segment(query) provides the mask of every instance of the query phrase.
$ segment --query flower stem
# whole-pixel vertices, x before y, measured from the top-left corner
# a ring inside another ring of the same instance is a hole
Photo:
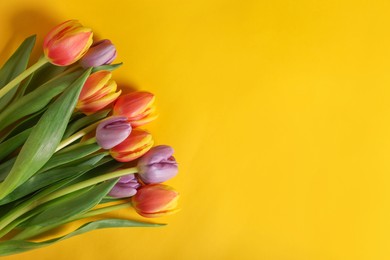
[[[133,203],[129,202],[124,202],[124,203],[113,205],[105,207],[92,210],[87,212],[80,216],[74,218],[72,221],[81,219],[91,217],[109,212],[125,208],[131,207]]]
[[[138,171],[137,167],[133,167],[104,174],[81,182],[75,184],[54,192],[48,195],[44,196],[46,194],[37,194],[38,198],[34,199],[34,201],[28,200],[23,203],[19,205],[14,209],[9,212],[6,216],[1,219],[0,224],[0,231],[4,229],[4,228],[9,231],[6,227],[12,222],[22,215],[35,208],[47,202],[68,194],[73,192],[99,183],[108,180],[115,178],[121,177],[126,175],[139,172]]]
[[[73,150],[82,146],[83,146],[95,143],[96,141],[96,137],[92,137],[94,138],[91,138],[83,142],[77,143],[65,148],[66,149],[61,150],[59,153],[67,152],[68,151]],[[57,149],[56,152],[58,151]]]
[[[71,143],[82,137],[88,133],[95,129],[102,120],[99,121],[77,132],[71,136],[61,142],[58,146],[56,150],[56,152],[62,149]]]
[[[137,167],[131,167],[133,168],[128,168],[104,174],[72,185],[58,191],[52,193],[41,200],[40,199],[40,204],[44,203],[46,202],[57,198],[73,192],[99,183],[105,181],[112,179],[135,173],[139,172],[138,171]]]
[[[36,226],[28,227],[24,230],[12,238],[11,240],[23,240],[30,239],[45,232],[64,224],[70,223],[70,222],[86,218],[91,217],[109,212],[125,208],[132,206],[133,205],[129,202],[125,202],[123,203],[109,206],[97,209],[91,210],[81,215],[75,216],[69,219],[65,222],[58,224],[51,225],[43,227],[41,226]]]
[[[23,80],[32,73],[34,72],[44,65],[49,62],[43,55],[35,64],[34,64],[28,68],[20,74],[7,84],[0,90],[0,98],[2,98],[4,96],[11,90],[15,87]]]

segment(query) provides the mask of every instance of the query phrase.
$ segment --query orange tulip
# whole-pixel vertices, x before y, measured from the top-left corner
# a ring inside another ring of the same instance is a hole
[[[162,216],[172,214],[178,211],[177,206],[178,199],[180,194],[172,188],[166,185],[160,184],[152,184],[150,185],[142,186],[132,198],[132,203],[135,210],[142,216],[150,218]]]
[[[107,106],[111,103],[116,100],[121,93],[121,90],[115,92],[117,89],[117,85],[115,81],[111,79],[112,75],[110,71],[99,71],[90,75],[86,81],[80,93],[78,102],[75,108],[87,115],[94,113],[102,109]]]
[[[157,118],[157,114],[155,112],[155,106],[153,105],[155,97],[152,93],[146,92],[138,91],[119,97],[114,106],[113,111],[114,115],[126,116],[133,128],[143,125],[152,121]]]
[[[70,20],[58,25],[51,30],[45,37],[43,45],[44,53],[47,59],[53,64],[60,66],[67,66],[75,62],[81,58],[87,51],[92,44],[93,40],[92,39],[93,34],[91,29],[83,26],[76,20]]]
[[[110,149],[110,153],[113,158],[120,162],[128,162],[136,159],[140,157],[148,151],[150,150],[154,142],[151,134],[143,130],[135,129],[131,133],[123,142],[116,146]]]

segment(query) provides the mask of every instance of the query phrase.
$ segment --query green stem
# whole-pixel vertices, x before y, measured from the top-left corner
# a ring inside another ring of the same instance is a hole
[[[72,221],[81,219],[91,217],[109,212],[125,208],[132,206],[132,203],[130,202],[124,202],[124,203],[113,205],[97,209],[95,209],[85,213],[82,215],[78,217],[75,217]]]
[[[0,98],[1,98],[5,95],[11,90],[15,87],[23,80],[32,73],[34,72],[44,65],[49,62],[43,55],[38,61],[23,72],[16,77],[2,88],[0,91]]]
[[[28,227],[12,238],[11,240],[25,240],[30,239],[36,236],[55,228],[61,225],[69,223],[73,221],[80,220],[86,218],[95,216],[109,212],[125,208],[132,206],[133,205],[129,202],[125,202],[123,203],[109,206],[97,209],[91,210],[81,215],[76,216],[67,220],[67,221],[63,223],[46,226],[36,226]],[[13,222],[12,224],[12,228],[16,227]],[[19,225],[20,221],[14,221],[18,223]],[[9,229],[7,233],[10,231]]]
[[[57,198],[73,192],[102,182],[105,181],[116,178],[135,173],[139,172],[138,171],[137,167],[131,167],[133,168],[128,168],[101,175],[72,185],[58,191],[54,192],[41,200],[40,204]]]
[[[88,145],[96,142],[96,137],[92,137],[94,138],[91,138],[83,142],[77,143],[68,147],[67,147],[59,152],[57,153],[61,153],[66,152],[72,150],[73,150],[82,146]]]
[[[0,222],[0,228],[2,235],[3,235],[7,234],[3,232],[7,231],[7,233],[11,230],[7,229],[9,228],[3,229],[7,226],[13,221],[17,218],[31,210],[37,206],[40,205],[39,201],[34,201],[32,202],[29,200],[21,204],[16,207],[14,211],[9,212]]]
[[[74,134],[61,142],[58,146],[56,150],[56,152],[62,149],[68,145],[72,143],[78,139],[82,137],[88,133],[94,130],[103,119],[91,125],[90,125],[79,131]]]
[[[42,204],[73,192],[99,183],[104,181],[134,173],[137,173],[138,171],[137,167],[128,168],[120,170],[98,176],[75,184],[54,192],[47,196],[43,196],[38,194],[38,198],[32,201],[28,200],[21,204],[17,206],[14,210],[9,212],[0,222],[0,230],[2,230],[8,226],[12,222],[19,217],[38,206]]]

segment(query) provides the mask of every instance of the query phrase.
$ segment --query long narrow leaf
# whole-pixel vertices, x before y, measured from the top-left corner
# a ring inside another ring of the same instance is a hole
[[[50,63],[47,63],[32,74],[32,77],[30,81],[26,87],[25,93],[27,94],[33,91],[39,87],[63,72],[63,71],[67,69],[69,67],[61,66],[56,66]]]
[[[12,137],[6,141],[0,144],[0,160],[2,160],[6,157],[12,152],[22,145],[26,140],[31,132],[32,129],[30,128]]]
[[[124,64],[122,63],[117,63],[118,64],[101,65],[103,66],[94,67],[92,71],[92,73],[103,70],[113,71],[122,66]]]
[[[112,188],[119,179],[114,179],[97,185],[86,191],[82,193],[74,194],[69,194],[59,198],[46,204],[42,205],[45,209],[44,211],[27,221],[23,226],[35,226],[33,225],[48,226],[53,225],[57,223],[62,223],[68,219],[72,218],[76,215],[84,213],[92,208],[98,204],[102,199]]]
[[[0,137],[0,143],[7,139],[20,133],[24,131],[25,129],[30,128],[36,124],[39,120],[40,116],[43,114],[46,109],[47,108],[45,108],[33,114],[18,121],[18,123],[13,125],[6,130],[8,131],[3,131],[1,136]]]
[[[0,88],[4,88],[3,87],[26,69],[30,56],[33,47],[35,43],[36,37],[37,36],[33,35],[24,40],[23,42],[13,55],[9,59],[0,70]],[[9,103],[17,91],[17,87],[16,87],[10,91],[4,96],[0,100],[0,111]]]
[[[16,160],[16,157],[14,157],[6,161],[1,164],[0,165],[0,182],[1,182],[7,177],[13,166]]]
[[[50,245],[63,240],[94,230],[107,228],[130,227],[157,227],[164,226],[164,224],[159,224],[142,222],[129,220],[117,219],[105,219],[103,220],[93,221],[85,224],[74,231],[64,236],[49,240],[40,242],[33,242],[21,240],[12,240],[0,242],[0,256],[4,256],[23,252],[31,250]]]
[[[80,77],[56,100],[51,104],[42,116],[37,124],[33,129],[26,142],[21,150],[11,171],[4,181],[0,185],[0,199],[3,198],[38,171],[50,158],[52,156],[61,140],[66,128],[67,124],[77,102],[78,97],[83,85],[90,73],[90,68]]]
[[[82,167],[71,167],[57,168],[41,173],[35,175],[27,181],[17,188],[3,199],[0,201],[0,205],[6,204],[21,198],[27,195],[35,192],[42,188],[65,179],[69,179],[70,180],[78,177],[85,172],[94,167],[86,165]]]
[[[68,126],[66,131],[64,135],[64,139],[70,136],[75,133],[79,130],[100,120],[106,117],[110,111],[111,110],[103,110],[88,116],[83,117],[73,122]]]
[[[60,152],[55,153],[40,171],[46,171],[55,167],[80,159],[101,149],[99,145],[95,143],[91,143],[93,144],[84,145],[66,152]]]
[[[22,97],[18,100],[9,105],[0,115],[0,130],[1,130],[25,116],[30,115],[42,109],[48,105],[52,99],[58,95],[62,92],[68,87],[81,75],[81,71],[77,71],[64,76],[53,80],[48,82],[40,87],[34,91]]]

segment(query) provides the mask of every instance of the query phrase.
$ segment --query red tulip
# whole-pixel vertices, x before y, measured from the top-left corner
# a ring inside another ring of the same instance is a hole
[[[119,97],[116,102],[113,109],[113,114],[115,115],[126,116],[132,127],[137,127],[143,125],[152,121],[157,118],[157,114],[155,112],[155,108],[153,105],[155,97],[152,93],[146,92],[138,91]]]
[[[177,206],[178,199],[180,194],[172,188],[166,185],[160,184],[152,184],[150,185],[142,186],[132,198],[132,203],[135,210],[141,215],[149,218],[158,217],[166,215],[172,214],[178,211]]]
[[[76,20],[69,20],[53,28],[45,37],[43,45],[44,53],[47,59],[53,64],[60,66],[67,66],[75,62],[81,58],[87,51],[93,42],[92,38],[93,34],[91,29],[83,26]]]
[[[116,100],[121,93],[121,89],[116,93],[117,85],[115,81],[111,79],[112,75],[110,71],[99,71],[90,75],[86,81],[80,93],[78,102],[76,108],[82,112],[87,115],[92,114],[102,109],[107,106],[111,103]]]
[[[128,162],[136,159],[140,157],[146,153],[152,147],[154,142],[151,134],[143,130],[137,129],[133,129],[130,135],[122,142],[118,145],[110,149],[110,153],[113,158],[120,162]]]

